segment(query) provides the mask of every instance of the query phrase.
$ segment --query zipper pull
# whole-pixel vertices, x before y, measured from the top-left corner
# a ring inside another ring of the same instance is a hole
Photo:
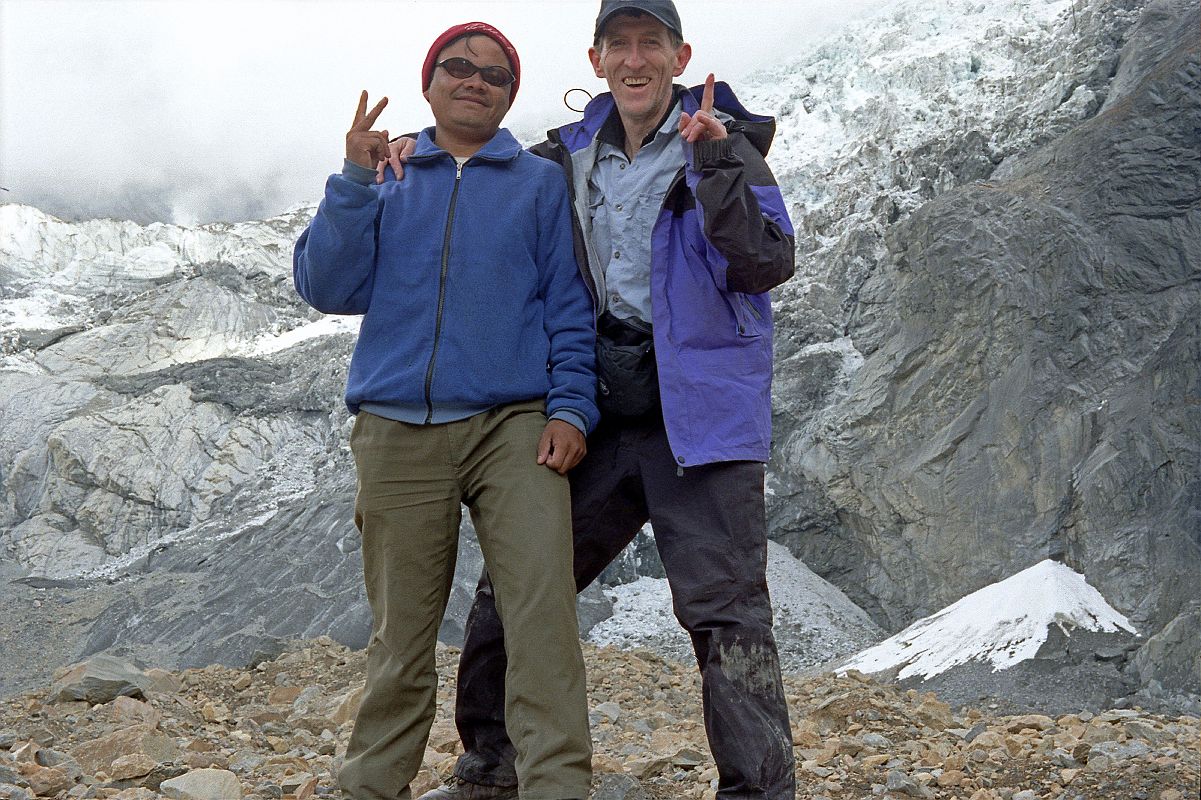
[[[456,181],[459,181],[461,178],[464,165],[464,162],[460,162],[456,160]]]

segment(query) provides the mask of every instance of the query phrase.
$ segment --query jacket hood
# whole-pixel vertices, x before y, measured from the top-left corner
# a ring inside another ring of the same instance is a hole
[[[720,80],[714,84],[714,110],[730,117],[735,121],[737,128],[765,158],[774,139],[775,125],[774,118],[751,113],[740,103],[729,84]],[[592,99],[585,108],[583,120],[559,127],[559,137],[572,153],[583,148],[592,141],[613,110],[615,103],[611,93],[605,91]],[[675,88],[676,96],[682,98],[683,110],[691,114],[698,109],[703,96],[704,86],[700,85],[689,88],[676,84]]]

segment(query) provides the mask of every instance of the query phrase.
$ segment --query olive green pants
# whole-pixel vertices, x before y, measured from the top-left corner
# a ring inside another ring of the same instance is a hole
[[[368,650],[366,687],[339,778],[344,793],[355,800],[403,800],[411,796],[407,785],[419,771],[435,711],[436,692],[435,643],[453,578],[462,503],[470,509],[506,635],[508,666],[505,675],[506,727],[517,751],[516,768],[521,799],[540,800],[587,797],[590,783],[591,750],[583,663],[576,621],[568,479],[535,462],[537,445],[546,423],[542,400],[504,406],[461,421],[436,425],[410,425],[359,412],[350,438],[359,477],[355,519],[362,536],[365,583],[374,622]]]

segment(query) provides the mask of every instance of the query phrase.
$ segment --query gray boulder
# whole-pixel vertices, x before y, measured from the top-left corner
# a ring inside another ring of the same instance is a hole
[[[109,655],[101,654],[92,657],[85,662],[67,668],[64,674],[55,681],[48,692],[51,702],[85,701],[91,704],[106,704],[120,696],[142,698],[154,682],[140,669],[128,661]]]

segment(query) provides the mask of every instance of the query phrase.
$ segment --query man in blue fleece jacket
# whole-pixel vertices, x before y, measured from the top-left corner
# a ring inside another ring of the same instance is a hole
[[[574,254],[569,200],[560,168],[525,151],[500,124],[519,86],[520,66],[515,49],[500,32],[482,22],[449,28],[431,47],[423,69],[423,88],[437,124],[421,133],[407,168],[421,179],[376,186],[373,166],[387,153],[387,131],[371,131],[387,99],[368,112],[364,91],[347,137],[344,170],[328,179],[324,200],[294,250],[296,290],[323,313],[364,315],[349,374],[345,401],[356,418],[351,439],[359,479],[354,520],[362,533],[365,580],[373,617],[366,688],[338,781],[353,800],[409,798],[408,784],[419,770],[436,704],[435,642],[453,576],[461,502],[471,511],[509,643],[505,688],[506,724],[517,751],[516,770],[521,796],[533,800],[584,798],[589,790],[591,755],[584,679],[575,612],[568,471],[584,456],[586,433],[596,425],[593,304]]]

